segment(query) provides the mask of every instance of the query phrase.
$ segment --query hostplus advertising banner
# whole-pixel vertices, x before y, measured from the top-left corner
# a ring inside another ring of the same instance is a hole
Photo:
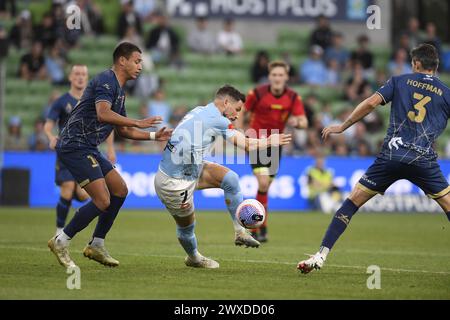
[[[156,194],[154,186],[154,179],[161,157],[157,155],[131,154],[118,154],[118,162],[116,166],[129,187],[129,195],[125,203],[125,208],[159,209],[163,208]],[[292,157],[284,156],[281,161],[280,170],[269,191],[269,205],[271,210],[290,210],[297,211],[310,209],[307,198],[308,192],[306,172],[310,166],[314,164],[314,159],[309,157]],[[31,174],[30,191],[30,206],[35,207],[52,207],[58,201],[59,191],[54,183],[55,153],[29,153],[5,152],[4,168],[22,168],[30,170]],[[421,190],[406,180],[400,180],[391,186],[384,196],[376,196],[364,206],[362,210],[369,211],[402,212],[426,212],[441,211],[434,201],[427,198]],[[334,171],[334,182],[345,193],[349,192],[373,161],[374,158],[330,157],[326,161],[326,166]],[[239,175],[241,189],[245,198],[254,198],[257,190],[257,183],[247,159],[241,158],[236,161],[227,161],[224,165],[235,171]],[[202,210],[206,209],[225,210],[222,190],[218,189],[196,191],[194,198],[196,208]],[[440,161],[441,167],[446,178],[450,180],[450,161]]]
[[[170,15],[181,18],[192,18],[198,16],[206,16],[214,18],[221,18],[225,17],[250,19],[248,18],[254,18],[272,20],[284,20],[307,21],[323,15],[333,20],[352,21],[361,21],[367,18],[366,10],[373,2],[373,0],[166,0],[166,9]]]

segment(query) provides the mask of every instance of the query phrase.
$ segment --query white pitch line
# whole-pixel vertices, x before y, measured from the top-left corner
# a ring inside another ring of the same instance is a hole
[[[264,260],[257,260],[247,259],[249,260],[236,259],[218,258],[218,260],[226,261],[230,262],[251,263],[277,264],[280,265],[289,265],[296,266],[297,262],[276,261]],[[444,271],[415,270],[411,269],[402,269],[392,268],[380,267],[381,270],[394,272],[413,273],[420,273],[442,275],[450,275],[450,272]],[[185,256],[171,255],[148,254],[130,253],[125,253],[117,252],[117,255],[133,256],[140,257],[170,258],[183,259]],[[44,252],[48,252],[48,249],[32,247],[16,246],[8,246],[0,245],[0,248],[9,249],[22,249],[32,251]],[[358,269],[362,269],[366,270],[368,268],[364,266],[352,265],[346,265],[328,264],[327,267],[343,268]],[[78,253],[83,253],[79,250],[70,250],[73,252]]]

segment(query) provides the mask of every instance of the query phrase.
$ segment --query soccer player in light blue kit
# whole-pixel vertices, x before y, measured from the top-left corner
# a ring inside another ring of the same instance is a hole
[[[197,107],[187,114],[175,129],[171,138],[166,145],[155,179],[155,189],[159,197],[175,220],[177,227],[177,236],[180,243],[187,254],[185,264],[190,267],[211,268],[219,268],[219,263],[200,254],[197,248],[197,240],[194,232],[195,226],[195,219],[193,197],[193,192],[197,189],[220,188],[224,190],[226,205],[232,219],[235,231],[235,244],[250,247],[257,247],[261,244],[253,238],[238,222],[235,217],[236,209],[243,200],[239,184],[239,178],[237,174],[224,166],[203,160],[217,138],[221,136],[235,145],[247,151],[272,147],[277,147],[290,143],[291,135],[279,134],[274,134],[264,139],[254,139],[248,138],[242,133],[234,129],[231,122],[237,119],[239,113],[244,106],[245,96],[235,88],[227,85],[217,91],[213,102],[205,106]]]

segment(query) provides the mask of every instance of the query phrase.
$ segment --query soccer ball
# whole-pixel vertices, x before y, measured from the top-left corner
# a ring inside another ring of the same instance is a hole
[[[247,199],[242,202],[238,207],[236,211],[236,218],[239,223],[244,227],[250,229],[257,228],[263,224],[266,216],[264,206],[258,201],[254,199]]]

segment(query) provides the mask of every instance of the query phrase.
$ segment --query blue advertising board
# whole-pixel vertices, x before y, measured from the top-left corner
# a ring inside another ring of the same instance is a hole
[[[130,153],[118,154],[117,168],[128,185],[129,195],[125,204],[126,208],[162,209],[163,207],[156,195],[154,185],[154,179],[160,159],[160,155],[128,154]],[[313,165],[314,159],[310,157],[286,157],[282,158],[280,170],[269,191],[269,201],[271,210],[308,210],[310,207],[307,199],[308,193],[306,172],[309,166]],[[52,207],[58,199],[59,191],[54,182],[54,175],[55,153],[32,153],[6,152],[4,156],[4,168],[12,167],[29,169],[31,174],[30,191],[30,206],[35,207]],[[400,180],[391,186],[384,197],[380,197],[367,204],[366,210],[375,211],[440,211],[433,200],[428,200],[420,189],[405,180]],[[350,191],[374,159],[370,158],[344,157],[329,157],[326,161],[326,166],[334,171],[334,183],[345,192]],[[226,164],[239,175],[241,188],[245,198],[254,198],[257,190],[257,182],[248,164],[238,164]],[[197,191],[194,196],[196,209],[224,209],[223,192],[219,189]],[[439,161],[446,178],[450,179],[450,160]]]

